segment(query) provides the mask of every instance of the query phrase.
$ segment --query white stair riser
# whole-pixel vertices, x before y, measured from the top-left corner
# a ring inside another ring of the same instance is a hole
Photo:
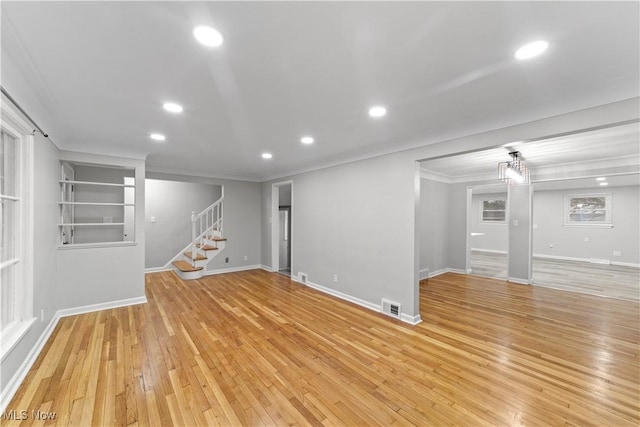
[[[195,271],[191,272],[183,272],[176,269],[174,269],[179,276],[184,280],[192,280],[201,278],[203,275],[204,270]]]
[[[204,267],[208,264],[209,260],[210,259],[205,259],[203,260],[196,260],[195,262],[195,266],[198,267]],[[187,262],[191,263],[191,258],[190,258],[185,255],[184,258]]]

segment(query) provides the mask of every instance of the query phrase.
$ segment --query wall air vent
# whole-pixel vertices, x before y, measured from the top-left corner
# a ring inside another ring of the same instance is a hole
[[[383,299],[382,300],[382,311],[383,313],[395,318],[400,318],[401,308],[401,304],[389,300]]]

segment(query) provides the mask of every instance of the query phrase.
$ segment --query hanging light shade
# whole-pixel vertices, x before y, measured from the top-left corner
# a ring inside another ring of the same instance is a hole
[[[529,169],[525,165],[522,159],[521,153],[517,151],[508,153],[513,160],[498,163],[498,172],[500,180],[509,184],[528,184],[530,181]]]

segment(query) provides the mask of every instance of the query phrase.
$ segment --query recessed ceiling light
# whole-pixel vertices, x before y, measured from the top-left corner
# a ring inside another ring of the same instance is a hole
[[[262,153],[262,158],[265,159],[271,159],[273,157],[271,153],[270,153],[264,152],[266,153]]]
[[[386,108],[382,106],[375,106],[369,109],[369,116],[377,118],[386,115]]]
[[[546,50],[548,46],[548,42],[543,40],[539,40],[527,44],[518,49],[515,53],[515,57],[520,60],[524,60],[532,58],[541,54]]]
[[[193,33],[195,38],[201,43],[206,46],[212,47],[216,47],[220,46],[223,42],[223,37],[218,31],[211,27],[205,26],[199,26],[194,29]]]
[[[609,184],[606,182],[602,182],[598,185],[602,186],[606,186]]]
[[[599,177],[595,179],[598,181],[605,181],[606,179],[606,177]]]
[[[164,135],[156,133],[152,133],[151,135],[150,133],[150,138],[159,141],[163,141],[167,138]]]
[[[300,141],[304,144],[312,144],[314,142],[314,138],[309,136],[304,136],[306,137],[302,137]]]
[[[179,113],[183,111],[183,107],[181,105],[174,103],[168,102],[163,104],[163,108],[167,111],[175,113]]]

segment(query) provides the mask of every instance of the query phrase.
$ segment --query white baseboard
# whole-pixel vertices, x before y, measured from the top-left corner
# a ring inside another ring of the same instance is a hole
[[[381,311],[380,305],[375,304],[341,292],[335,290],[321,285],[308,281],[304,283],[300,281],[296,278],[292,277],[292,281],[293,280],[303,285],[310,287],[319,291],[336,297],[353,303],[360,306],[364,307],[377,312]]]
[[[474,252],[490,253],[497,254],[502,254],[506,255],[508,251],[502,250],[485,249],[481,248],[471,248],[471,251]]]
[[[166,266],[162,266],[164,267],[147,268],[144,270],[145,274],[150,273],[161,272],[168,271],[172,271],[172,269],[170,268],[166,268]]]
[[[292,276],[291,278],[298,283],[317,290],[321,292],[338,298],[350,302],[378,313],[382,313],[382,306],[335,290],[309,281],[304,283],[299,280],[297,276]],[[400,320],[409,324],[416,325],[422,321],[420,315],[414,316],[410,316],[406,314],[401,314]]]
[[[0,412],[4,413],[11,400],[17,391],[22,382],[28,373],[53,332],[60,318],[56,313],[53,317],[36,342],[34,346],[29,353],[21,365],[13,376],[9,381],[0,394]]]
[[[83,306],[75,307],[67,309],[58,310],[56,315],[60,317],[64,317],[104,310],[134,305],[147,303],[146,295],[141,297],[139,297],[102,303]]]
[[[448,272],[448,269],[446,268],[438,270],[429,273],[429,274],[428,278],[432,278]]]
[[[589,259],[589,261],[588,262],[596,264],[610,265],[611,263],[611,261],[607,259]]]
[[[270,272],[274,272],[272,268],[269,266],[261,264],[258,268],[262,268],[260,269]],[[293,276],[292,277],[293,279]]]
[[[631,267],[640,268],[640,264],[634,263],[619,262],[602,259],[592,259],[573,257],[560,256],[543,254],[533,254],[533,258],[546,259],[557,260],[570,261],[600,264],[606,264]]]
[[[559,256],[555,255],[539,254],[533,254],[533,258],[546,259],[557,260],[570,261],[585,262],[589,262],[589,260],[588,259],[573,257]]]
[[[611,265],[618,266],[622,266],[636,268],[640,268],[640,264],[635,263],[617,262],[613,262],[612,260]]]
[[[428,277],[431,278],[447,273],[465,274],[469,274],[465,270],[452,268],[444,268],[430,273]]]
[[[420,314],[419,314],[415,316],[411,316],[403,313],[400,320],[406,323],[408,323],[414,326],[422,322],[422,320]]]
[[[105,303],[96,304],[60,310],[57,311],[45,329],[40,336],[22,364],[4,388],[0,394],[0,412],[4,412],[24,379],[40,354],[61,318],[73,315],[86,313],[108,309],[140,304],[147,302],[146,296],[122,300]]]
[[[526,285],[530,285],[532,284],[531,280],[520,279],[520,278],[509,277],[508,276],[507,281],[514,283]]]
[[[203,272],[203,276],[215,275],[227,273],[245,271],[259,269],[263,267],[260,265],[250,265],[248,266],[236,267],[216,269],[217,270],[206,270]]]

